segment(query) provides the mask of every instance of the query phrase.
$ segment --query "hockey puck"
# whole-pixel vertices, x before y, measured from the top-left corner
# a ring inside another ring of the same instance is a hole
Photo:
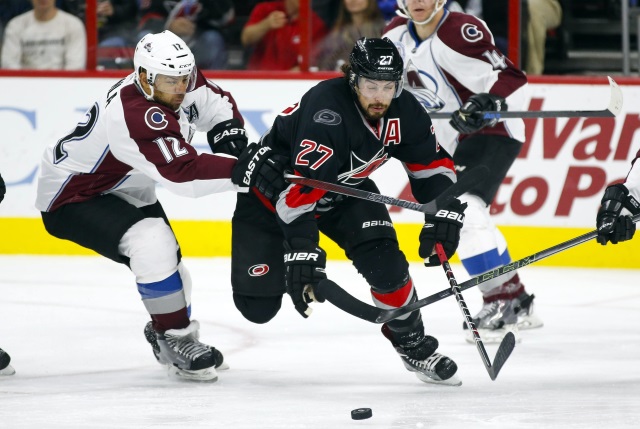
[[[372,410],[369,408],[359,408],[351,411],[351,418],[355,420],[360,420],[367,419],[371,417],[372,417]]]

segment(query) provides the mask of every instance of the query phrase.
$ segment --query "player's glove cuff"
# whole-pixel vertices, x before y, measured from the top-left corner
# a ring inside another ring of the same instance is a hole
[[[238,158],[248,144],[248,139],[244,128],[240,120],[236,118],[231,119],[220,123],[214,126],[207,134],[207,140],[213,153],[224,153]]]

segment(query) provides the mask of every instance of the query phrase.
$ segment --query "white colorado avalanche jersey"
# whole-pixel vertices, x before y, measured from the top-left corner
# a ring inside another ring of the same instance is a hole
[[[640,201],[640,151],[638,151],[634,160],[632,166],[626,179],[624,184],[628,188],[631,195],[638,201]]]
[[[189,144],[196,131],[209,131],[217,124],[235,117],[242,119],[233,98],[198,72],[194,90],[188,93],[177,112],[161,104],[146,100],[134,82],[133,73],[117,83],[87,111],[86,119],[67,135],[47,147],[42,158],[35,207],[41,211],[53,211],[65,204],[85,201],[101,194],[113,193],[139,208],[157,202],[155,190],[156,182],[178,195],[197,197],[217,192],[241,190],[230,181],[231,171],[236,162],[235,158],[199,153]]]
[[[385,29],[384,35],[394,42],[402,55],[405,65],[405,88],[412,92],[430,110],[441,110],[445,112],[452,112],[460,108],[472,94],[491,93],[505,98],[509,110],[522,110],[524,106],[527,84],[526,76],[507,58],[496,48],[493,37],[484,21],[467,14],[445,11],[434,33],[422,42],[416,35],[414,23],[405,18],[395,17]],[[507,136],[523,142],[525,137],[523,119],[509,119],[499,122],[495,127],[482,129],[477,134],[487,134]],[[448,120],[433,120],[438,141],[450,153],[454,154],[458,139],[463,139],[467,135],[460,135],[449,125]],[[414,87],[423,91],[413,91]]]

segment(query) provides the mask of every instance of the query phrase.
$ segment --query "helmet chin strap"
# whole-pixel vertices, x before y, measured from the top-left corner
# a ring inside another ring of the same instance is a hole
[[[396,14],[400,16],[408,19],[419,25],[424,25],[429,23],[435,16],[444,6],[448,0],[437,0],[433,11],[429,17],[423,21],[417,21],[411,17],[410,12],[406,9],[405,0],[397,0],[398,9],[396,10]]]
[[[137,73],[136,76],[135,82],[136,84],[143,94],[146,100],[151,101],[155,101],[154,98],[154,88],[153,84],[149,84],[149,79],[146,79],[150,89],[150,94],[147,94],[142,85],[140,81],[140,77]]]

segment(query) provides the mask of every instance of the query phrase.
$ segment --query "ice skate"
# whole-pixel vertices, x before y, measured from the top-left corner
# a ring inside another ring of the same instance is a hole
[[[7,376],[15,374],[15,370],[13,368],[10,364],[11,359],[8,353],[7,354],[4,350],[0,349],[0,376]]]
[[[513,332],[517,342],[521,340],[518,329],[518,318],[515,311],[520,302],[516,299],[499,299],[489,302],[485,301],[482,308],[478,314],[472,319],[483,342],[487,344],[500,343],[505,335],[509,332]],[[468,328],[464,322],[462,327],[465,331],[466,341],[470,343],[476,343],[472,333]]]
[[[543,326],[543,322],[534,312],[534,307],[533,302],[535,297],[534,293],[530,295],[523,291],[517,298],[518,303],[515,308],[517,316],[517,325],[519,330],[523,330],[539,328]]]
[[[160,364],[168,367],[169,374],[183,379],[201,381],[217,381],[217,369],[227,369],[222,353],[213,347],[209,346],[198,341],[199,333],[199,323],[194,320],[187,328],[167,330],[163,335],[153,330],[151,322],[147,323],[144,331],[146,339],[151,345],[154,356]]]
[[[460,386],[463,382],[456,376],[457,368],[456,362],[447,357],[435,352],[438,346],[438,342],[436,338],[421,333],[417,335],[410,334],[406,337],[413,337],[402,346],[396,342],[390,329],[384,324],[382,328],[383,335],[391,342],[407,370],[414,373],[418,379],[426,383],[454,386]]]

